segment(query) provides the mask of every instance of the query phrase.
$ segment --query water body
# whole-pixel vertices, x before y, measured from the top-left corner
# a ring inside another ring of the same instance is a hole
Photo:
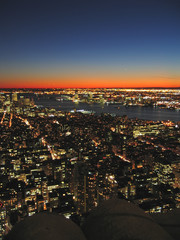
[[[35,104],[37,105],[41,105],[42,107],[51,108],[62,111],[67,111],[67,112],[71,111],[75,109],[77,110],[81,110],[83,109],[87,111],[91,111],[95,112],[95,114],[99,115],[102,113],[107,113],[120,116],[126,115],[130,118],[135,118],[149,120],[159,121],[163,120],[180,121],[180,111],[167,109],[163,109],[150,107],[130,106],[128,107],[118,104],[108,104],[110,105],[104,104],[97,104],[78,103],[78,104],[71,101],[61,101],[63,102],[58,101],[54,98],[47,99],[45,98],[39,98],[41,99],[36,98],[35,100]]]

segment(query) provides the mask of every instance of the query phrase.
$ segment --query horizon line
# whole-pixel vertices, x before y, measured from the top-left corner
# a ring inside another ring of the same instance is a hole
[[[1,89],[180,89],[180,85],[179,87],[4,87],[0,88]]]

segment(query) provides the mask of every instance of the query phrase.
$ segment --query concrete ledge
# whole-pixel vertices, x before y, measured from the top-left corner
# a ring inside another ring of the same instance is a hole
[[[144,211],[135,205],[124,200],[116,199],[111,200],[105,201],[96,208],[90,213],[81,229],[74,223],[63,216],[51,213],[42,213],[36,214],[31,217],[29,217],[15,225],[9,233],[3,240],[174,240],[178,240],[180,235],[180,209],[164,214],[149,215],[144,213]]]
[[[36,214],[31,217],[29,217],[15,225],[8,235],[7,235],[5,239],[8,240],[85,240],[85,239],[84,235],[79,227],[74,223],[63,216],[50,213],[38,213],[40,214]]]
[[[116,240],[160,240],[170,240],[174,239],[148,215],[144,213],[141,209],[133,204],[123,200],[115,199],[117,200],[111,200],[105,201],[99,206],[91,212],[86,221],[83,227],[84,234],[88,240],[107,240],[111,239]]]
[[[152,214],[153,219],[163,228],[175,239],[173,240],[179,240],[180,238],[180,209],[176,209],[174,210],[166,213],[156,214]]]

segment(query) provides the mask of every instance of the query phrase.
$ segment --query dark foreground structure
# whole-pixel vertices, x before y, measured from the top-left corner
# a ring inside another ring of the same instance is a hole
[[[84,240],[175,240],[180,239],[180,209],[177,210],[164,215],[153,215],[153,217],[146,214],[139,208],[133,204],[123,200],[115,199],[117,200],[111,200],[105,201],[91,212],[87,218],[84,224],[81,228],[71,221],[63,217],[64,216],[48,213],[40,213],[27,218],[14,226],[13,228],[5,238],[7,240]]]

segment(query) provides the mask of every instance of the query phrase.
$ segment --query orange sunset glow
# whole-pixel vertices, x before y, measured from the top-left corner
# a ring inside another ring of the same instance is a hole
[[[8,4],[2,12],[2,29],[0,49],[0,87],[3,88],[176,88],[180,87],[180,71],[179,44],[180,40],[179,27],[179,13],[174,3],[169,2],[170,6],[154,0],[148,1],[141,1],[142,5],[133,0],[127,1],[114,1],[102,2],[96,1],[95,3],[84,1],[82,5],[70,0],[71,4],[61,1],[55,4],[50,3],[45,6],[45,1],[39,8],[30,1],[25,2],[24,8],[20,3],[19,7],[15,0],[10,9]],[[52,11],[48,10],[52,7]],[[30,12],[35,13],[29,15]]]
[[[170,88],[174,88],[179,87],[180,80],[178,79],[151,77],[136,77],[132,78],[124,77],[120,78],[116,77],[112,78],[110,76],[98,77],[79,77],[65,77],[61,78],[45,77],[30,78],[32,77],[10,78],[4,78],[1,82],[1,87],[4,88],[116,88],[151,88],[155,87]]]

